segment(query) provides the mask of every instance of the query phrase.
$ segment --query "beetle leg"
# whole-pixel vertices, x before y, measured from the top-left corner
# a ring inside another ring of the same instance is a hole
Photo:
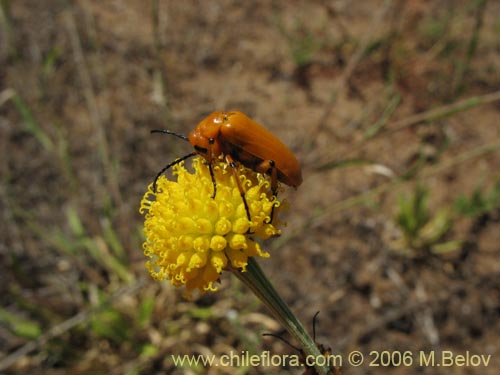
[[[271,178],[271,190],[273,195],[277,197],[278,189],[278,171],[273,160],[269,160],[268,162],[269,166],[268,173],[270,174]]]
[[[233,174],[234,177],[244,204],[244,205],[249,223],[251,220],[251,216],[250,214],[248,205],[245,197],[245,193],[241,185],[239,177],[237,173],[236,167],[236,163],[233,158],[229,155],[226,155],[225,158],[227,163],[228,163],[232,170]]]
[[[213,186],[213,194],[211,198],[215,200],[217,188],[216,187],[216,182],[212,166],[213,160],[213,151],[212,146],[215,142],[214,138],[210,138],[209,140],[208,155],[208,159],[209,171],[210,173]]]
[[[153,192],[158,192],[156,191],[157,185],[157,181],[162,174],[170,168],[175,165],[187,159],[196,155],[198,153],[194,152],[189,154],[175,160],[163,168],[156,176],[153,183]]]
[[[278,171],[273,160],[269,160],[270,171],[271,179],[271,191],[276,200],[277,199],[278,191]],[[271,211],[269,224],[270,223],[272,223],[274,218],[274,213],[275,205],[273,204]]]
[[[215,199],[216,195],[216,182],[213,170],[212,165],[210,162],[208,165],[209,166],[209,170],[213,186],[213,195],[210,197],[213,199]]]
[[[278,170],[276,167],[274,160],[265,160],[259,164],[256,170],[262,173],[269,175],[271,179],[271,192],[273,196],[277,199],[278,191]],[[273,205],[270,216],[270,220],[266,224],[272,223],[274,218],[274,212],[275,206]]]

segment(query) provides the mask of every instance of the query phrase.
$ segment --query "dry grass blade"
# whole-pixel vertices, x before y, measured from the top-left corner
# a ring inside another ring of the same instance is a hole
[[[126,296],[131,296],[138,293],[146,284],[147,280],[143,278],[131,285],[123,286],[106,300],[98,306],[80,312],[71,318],[53,327],[37,339],[30,342],[24,345],[15,351],[0,360],[0,371],[4,371],[10,367],[23,357],[43,346],[46,342],[63,334],[80,324],[82,324],[89,320],[92,315],[98,312],[115,301]]]
[[[121,195],[115,171],[110,156],[110,150],[105,130],[106,126],[106,117],[103,113],[109,113],[109,110],[104,111],[101,105],[99,106],[93,82],[85,56],[73,12],[69,10],[64,12],[64,18],[74,56],[75,62],[83,88],[83,92],[89,115],[97,137],[98,150],[98,154],[103,168],[102,173],[107,182],[107,186],[117,205],[122,203]]]
[[[318,225],[326,218],[335,213],[357,206],[375,198],[381,194],[388,191],[393,190],[406,183],[411,183],[417,178],[428,178],[453,167],[472,159],[480,157],[490,153],[500,151],[500,139],[482,146],[477,147],[459,154],[448,160],[431,167],[425,168],[412,176],[415,178],[409,179],[400,177],[396,177],[391,180],[366,191],[343,200],[324,207],[320,210],[315,211],[311,216],[304,220],[305,224],[299,224],[298,228],[293,228],[272,243],[271,247],[275,249],[283,246],[308,229]]]
[[[366,144],[382,136],[386,136],[403,130],[413,126],[416,126],[452,116],[459,113],[469,110],[481,105],[486,105],[500,101],[500,91],[496,91],[491,93],[459,100],[453,103],[425,111],[393,122],[387,125],[382,129],[369,137],[364,138],[355,144],[342,154],[342,160],[328,161],[322,163],[315,168],[318,172],[319,171],[335,168],[340,165],[344,164],[344,160],[350,156],[360,151]]]
[[[347,86],[347,84],[361,60],[369,44],[373,38],[373,33],[364,33],[358,47],[355,52],[351,57],[341,76],[339,77],[331,94],[329,102],[327,103],[315,129],[313,130],[313,134],[319,133],[323,127],[325,127],[328,119],[334,108],[338,98],[342,95]],[[369,30],[377,30],[384,19],[384,18],[392,6],[392,0],[386,0],[374,15],[370,25]]]

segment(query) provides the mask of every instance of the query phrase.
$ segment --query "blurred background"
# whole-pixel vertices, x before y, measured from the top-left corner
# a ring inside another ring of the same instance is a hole
[[[170,129],[186,135],[206,114],[219,109],[240,109],[269,129],[293,150],[303,165],[304,183],[296,190],[284,189],[290,208],[280,216],[287,224],[281,237],[264,244],[272,258],[258,261],[287,302],[311,332],[314,313],[321,311],[316,327],[316,341],[345,356],[350,350],[373,351],[417,351],[448,350],[493,356],[488,367],[356,367],[344,363],[343,374],[496,374],[500,366],[500,175],[500,2],[487,0],[335,1],[138,1],[0,0],[0,373],[12,374],[300,374],[304,370],[296,367],[174,367],[170,354],[223,354],[233,352],[296,354],[295,350],[277,338],[261,336],[268,331],[290,339],[244,286],[230,274],[222,274],[220,290],[190,301],[168,283],[154,283],[144,266],[142,219],[138,212],[139,201],[157,172],[167,163],[192,151],[191,145],[173,137],[150,134],[151,129]]]

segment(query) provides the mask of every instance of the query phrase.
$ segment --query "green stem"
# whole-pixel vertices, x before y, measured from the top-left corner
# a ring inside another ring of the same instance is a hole
[[[250,288],[253,292],[270,310],[272,314],[300,344],[306,357],[313,358],[318,358],[322,356],[315,342],[310,336],[303,326],[277,292],[253,257],[249,257],[246,273],[236,269],[231,270],[242,282]],[[317,374],[326,375],[331,374],[331,369],[327,366],[316,366]]]

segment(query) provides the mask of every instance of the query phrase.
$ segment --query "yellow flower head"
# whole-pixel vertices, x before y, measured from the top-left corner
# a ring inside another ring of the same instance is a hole
[[[240,166],[236,173],[245,192],[245,197],[248,204],[251,221],[247,219],[247,213],[231,167],[223,161],[219,161],[212,166],[217,186],[217,194],[213,199],[213,185],[208,166],[202,158],[197,157],[193,161],[194,174],[186,170],[183,162],[173,166],[173,174],[177,176],[177,181],[171,181],[162,175],[157,182],[156,194],[150,185],[141,202],[140,213],[145,215],[145,228],[146,240],[143,246],[145,255],[150,258],[146,265],[154,279],[160,280],[169,279],[174,286],[186,285],[188,292],[198,289],[201,293],[218,290],[214,285],[224,268],[229,266],[245,271],[248,257],[255,256],[269,257],[268,253],[261,250],[260,244],[254,241],[254,237],[265,239],[281,233],[269,220],[274,205],[275,217],[280,203],[272,196],[266,176]]]

